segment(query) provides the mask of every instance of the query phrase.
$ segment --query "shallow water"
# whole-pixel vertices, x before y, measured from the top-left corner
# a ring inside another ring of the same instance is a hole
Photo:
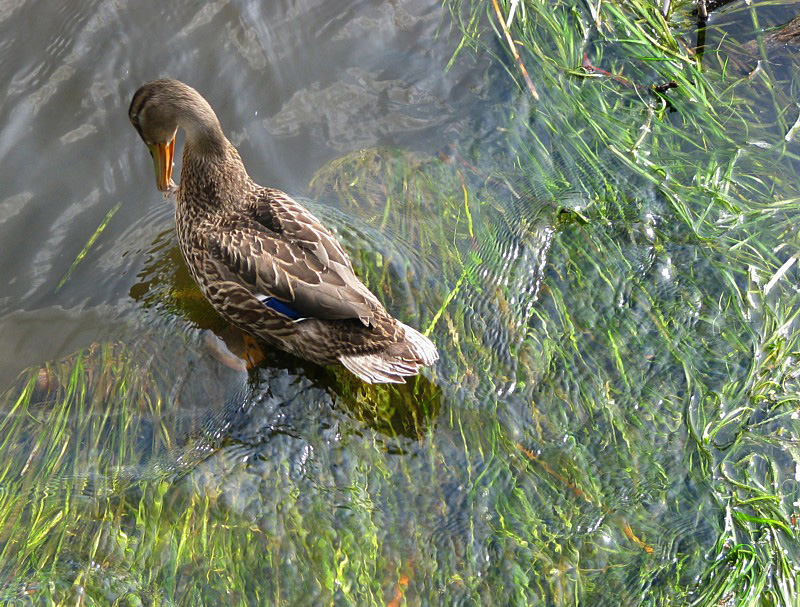
[[[747,270],[731,258],[710,253],[703,240],[682,225],[661,190],[604,153],[602,169],[570,166],[569,146],[547,120],[581,123],[584,117],[543,111],[526,123],[530,106],[488,54],[461,53],[447,70],[459,39],[439,2],[318,2],[127,3],[100,1],[60,7],[29,1],[0,7],[0,79],[7,93],[0,105],[0,380],[5,465],[0,495],[0,598],[22,604],[60,600],[102,604],[358,604],[393,605],[630,604],[679,596],[699,578],[725,516],[709,466],[746,461],[758,469],[768,460],[790,500],[792,460],[778,447],[726,451],[724,428],[699,454],[691,435],[713,418],[750,406],[762,432],[787,422],[772,409],[759,409],[738,386],[750,382],[764,324],[758,310],[732,311]],[[220,338],[236,351],[243,341],[199,296],[177,251],[172,207],[155,189],[150,157],[126,118],[131,95],[142,82],[164,75],[184,80],[206,95],[255,180],[301,197],[338,233],[363,278],[398,318],[431,332],[443,358],[418,381],[399,388],[369,388],[347,376],[271,350],[250,374],[220,354]],[[541,174],[522,174],[513,161],[535,133],[563,155],[542,158]],[[786,217],[766,221],[763,238],[782,264]],[[633,96],[620,115],[637,129],[648,114]],[[622,184],[624,196],[586,224],[606,192]],[[568,80],[578,97],[592,93]]]

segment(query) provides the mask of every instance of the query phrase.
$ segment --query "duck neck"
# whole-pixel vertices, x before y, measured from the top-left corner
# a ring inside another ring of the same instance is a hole
[[[223,135],[221,142],[208,139],[190,139],[187,132],[187,140],[184,146],[179,194],[178,199],[179,205],[188,205],[205,215],[212,216],[224,209],[232,210],[242,203],[242,194],[252,190],[252,183],[237,151]]]
[[[193,105],[191,111],[182,112],[178,117],[178,125],[186,131],[186,139],[185,146],[192,149],[195,154],[216,158],[224,157],[226,149],[230,144],[224,134],[218,119],[208,103],[200,95]]]

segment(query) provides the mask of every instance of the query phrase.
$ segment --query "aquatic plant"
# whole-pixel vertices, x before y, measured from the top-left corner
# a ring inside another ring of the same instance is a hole
[[[0,400],[0,598],[8,604],[307,605],[793,605],[797,593],[798,321],[796,227],[798,204],[792,73],[747,57],[735,43],[708,46],[701,58],[691,49],[694,21],[688,3],[657,7],[636,0],[588,5],[529,1],[451,4],[459,28],[454,61],[492,54],[483,95],[487,109],[441,150],[366,149],[343,156],[317,171],[311,190],[323,203],[313,209],[335,228],[365,281],[395,315],[426,329],[440,348],[443,360],[425,377],[405,387],[375,388],[312,365],[272,356],[249,375],[227,370],[201,348],[154,349],[147,337],[166,316],[209,327],[215,323],[180,269],[173,241],[158,236],[134,293],[145,309],[138,343],[105,343],[29,371]],[[520,70],[524,65],[538,100]]]
[[[763,45],[753,44],[761,28],[755,6],[729,12],[728,24],[744,16],[745,27],[718,37],[715,48],[690,48],[695,37],[691,5],[632,2],[579,6],[558,2],[463,3],[454,3],[465,46],[492,52],[516,84],[510,119],[517,169],[540,176],[541,155],[557,159],[545,173],[592,202],[585,222],[562,225],[551,246],[546,287],[535,314],[539,322],[530,333],[551,356],[550,369],[532,398],[533,411],[557,405],[577,417],[566,425],[573,437],[580,418],[603,420],[603,443],[621,459],[604,473],[623,474],[640,509],[675,519],[670,537],[674,567],[656,565],[659,545],[642,560],[648,566],[635,572],[643,586],[630,594],[651,601],[689,601],[698,605],[793,604],[797,589],[796,484],[797,395],[794,368],[797,348],[796,230],[791,226],[797,211],[796,149],[797,107],[792,101],[793,78]],[[540,102],[536,104],[520,70],[531,72]],[[518,60],[508,55],[506,29],[517,47]],[[675,459],[667,464],[660,449],[668,449]],[[581,600],[595,595],[587,584]],[[579,448],[595,452],[584,439]],[[654,587],[653,579],[672,589]]]

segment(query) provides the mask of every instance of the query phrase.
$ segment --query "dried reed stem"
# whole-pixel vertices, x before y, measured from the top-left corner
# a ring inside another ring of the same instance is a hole
[[[493,5],[500,25],[506,38],[512,54],[520,69],[530,91],[534,99],[538,100],[539,96],[529,75],[520,57],[515,44],[506,25],[497,0],[492,0]]]

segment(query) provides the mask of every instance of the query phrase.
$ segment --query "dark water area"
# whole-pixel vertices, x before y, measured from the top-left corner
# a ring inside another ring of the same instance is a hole
[[[0,5],[0,235],[0,599],[11,604],[304,605],[569,605],[688,604],[700,581],[713,589],[717,563],[745,567],[720,547],[747,545],[746,523],[767,518],[752,504],[774,503],[776,520],[800,498],[791,448],[797,429],[791,409],[799,389],[792,364],[797,325],[793,236],[796,199],[791,172],[796,156],[789,99],[796,67],[785,55],[769,67],[780,85],[721,76],[729,52],[745,76],[758,59],[725,45],[728,36],[749,36],[753,14],[739,3],[713,16],[707,36],[709,85],[684,82],[665,102],[641,88],[580,71],[581,55],[645,87],[660,80],[662,67],[638,46],[592,33],[568,49],[570,31],[590,32],[591,10],[559,5],[549,12],[565,21],[545,55],[523,54],[542,97],[537,103],[513,78],[517,66],[490,35],[485,47],[464,48],[452,14],[440,3],[422,0],[386,2],[220,2],[10,2]],[[432,335],[442,360],[404,387],[369,387],[347,374],[248,343],[201,298],[177,249],[172,202],[156,191],[151,160],[126,115],[132,94],[144,81],[167,76],[188,82],[208,99],[255,181],[302,199],[339,237],[360,276],[398,318]],[[781,554],[798,556],[799,548],[780,523],[773,542]],[[721,117],[697,100],[715,90],[733,108]],[[784,19],[789,9],[764,5],[763,18]],[[751,492],[769,484],[780,488],[778,497]]]

